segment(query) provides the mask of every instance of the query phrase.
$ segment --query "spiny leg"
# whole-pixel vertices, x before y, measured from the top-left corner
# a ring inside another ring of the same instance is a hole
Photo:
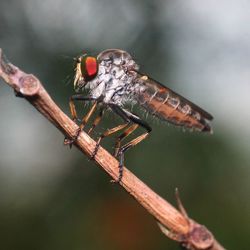
[[[123,140],[137,129],[139,125],[137,124],[133,124],[127,128],[126,129],[121,135],[116,138],[115,147],[114,156],[117,157],[119,150],[121,146],[121,141]]]
[[[115,127],[107,130],[103,133],[101,134],[96,143],[96,145],[92,155],[91,158],[94,158],[97,152],[101,142],[104,138],[109,136],[123,129],[127,126],[128,126],[128,123],[124,123],[126,124],[122,124]]]

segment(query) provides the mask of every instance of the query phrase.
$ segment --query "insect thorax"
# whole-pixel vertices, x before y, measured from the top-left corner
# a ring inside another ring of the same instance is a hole
[[[140,92],[142,87],[136,80],[137,75],[136,71],[140,68],[139,67],[128,53],[124,51],[120,50],[106,50],[99,54],[97,58],[99,63],[98,75],[91,81],[87,83],[86,88],[90,88],[90,96],[97,98],[102,96],[104,104],[113,103],[121,106],[127,103],[132,103],[136,102],[136,93]]]

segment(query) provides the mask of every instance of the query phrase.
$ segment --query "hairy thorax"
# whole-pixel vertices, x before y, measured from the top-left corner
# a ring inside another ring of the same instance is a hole
[[[90,89],[89,96],[96,98],[102,98],[102,102],[107,104],[112,103],[117,105],[122,106],[128,102],[133,103],[137,100],[136,96],[139,92],[143,91],[143,86],[137,81],[136,81],[138,66],[128,53],[121,51],[117,51],[111,52],[98,55],[99,66],[98,73],[97,77],[88,83],[85,87]]]

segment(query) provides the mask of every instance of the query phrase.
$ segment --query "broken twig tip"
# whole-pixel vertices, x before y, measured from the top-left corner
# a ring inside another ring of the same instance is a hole
[[[14,88],[16,96],[32,96],[37,95],[41,85],[39,81],[34,75],[25,73],[15,66],[11,64],[8,60],[4,55],[1,48],[0,49],[0,74],[1,76],[10,86]]]

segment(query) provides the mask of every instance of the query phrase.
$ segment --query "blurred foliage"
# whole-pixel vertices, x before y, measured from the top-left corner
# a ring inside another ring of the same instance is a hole
[[[165,238],[160,232],[154,220],[132,199],[118,186],[109,183],[110,178],[83,155],[75,149],[70,150],[62,145],[63,136],[35,111],[28,103],[15,97],[8,87],[1,83],[0,88],[0,131],[1,136],[0,157],[0,249],[39,249],[43,250],[58,249],[101,249],[118,250],[180,249],[177,244]],[[163,83],[167,78],[168,86],[185,93],[190,85],[173,87],[173,83],[185,78],[187,82],[185,70],[181,70],[181,59],[174,48],[182,38],[177,21],[182,19],[183,30],[203,30],[191,42],[204,41],[204,47],[194,47],[192,56],[196,59],[206,45],[204,37],[213,36],[211,28],[209,33],[198,25],[197,16],[191,17],[192,13],[203,14],[204,8],[198,8],[198,0],[185,4],[181,1],[117,1],[113,0],[97,1],[62,1],[0,0],[0,45],[11,61],[27,72],[37,75],[53,98],[65,112],[69,113],[68,100],[73,91],[72,85],[73,67],[73,57],[83,50],[95,54],[104,49],[113,47],[127,50],[134,56],[141,66],[143,72],[147,72]],[[153,126],[153,131],[149,139],[127,153],[125,165],[161,195],[175,204],[174,189],[178,187],[184,204],[191,217],[208,227],[227,249],[247,249],[250,244],[248,235],[250,230],[249,169],[249,130],[243,133],[237,123],[229,122],[222,104],[216,98],[217,94],[199,81],[199,86],[191,85],[189,95],[196,98],[200,95],[205,98],[198,101],[205,109],[206,103],[215,114],[214,135],[205,135],[180,129],[167,124],[149,119]],[[120,121],[111,114],[107,114],[97,133]],[[209,57],[214,58],[224,48],[222,43]],[[234,100],[229,96],[223,100],[229,108]],[[213,5],[202,3],[212,12],[217,6],[217,2]],[[113,139],[104,141],[104,145],[111,150]],[[222,14],[226,3],[222,1],[220,6]],[[77,106],[84,113],[88,107]],[[242,85],[238,82],[233,88],[240,89]],[[207,60],[199,61],[200,65],[208,64]],[[219,95],[223,95],[223,89],[218,86]],[[185,47],[178,47],[179,51],[185,52]],[[240,15],[240,11],[234,14],[231,8],[231,15]],[[249,106],[248,110],[245,119],[249,119]],[[186,37],[185,44],[191,38]],[[244,98],[240,98],[243,107]],[[207,82],[213,81],[208,77]]]

